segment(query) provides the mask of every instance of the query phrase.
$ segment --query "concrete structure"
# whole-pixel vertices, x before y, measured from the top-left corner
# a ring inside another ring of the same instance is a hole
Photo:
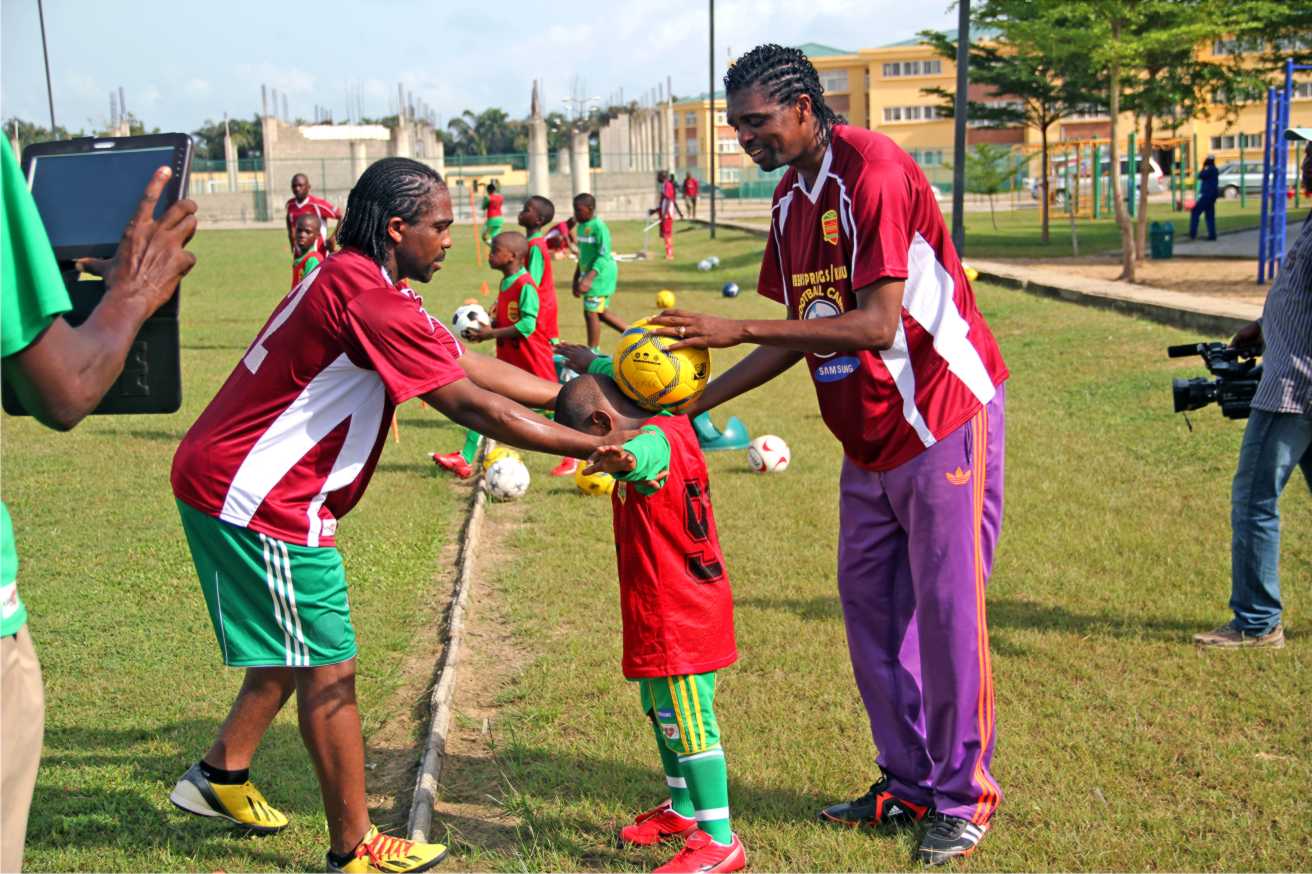
[[[591,193],[590,151],[589,140],[589,135],[587,131],[572,131],[570,140],[571,160],[571,186],[572,194]]]
[[[535,193],[550,191],[549,174],[547,128],[541,110],[538,85],[535,80],[532,91],[529,124],[528,185],[530,192]]]

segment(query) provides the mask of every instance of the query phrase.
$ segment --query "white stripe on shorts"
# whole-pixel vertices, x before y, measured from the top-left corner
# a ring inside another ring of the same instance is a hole
[[[722,748],[717,748],[710,750],[686,756],[682,756],[678,757],[678,761],[682,763],[694,761],[705,758],[714,757],[719,757],[723,758],[724,754]]]
[[[278,541],[278,546],[281,551],[287,589],[287,596],[291,614],[295,624],[295,635],[301,654],[301,665],[309,667],[309,651],[304,639],[302,626],[297,606],[291,570],[289,554],[285,543]]]
[[[273,602],[274,614],[275,619],[284,636],[285,658],[285,664],[290,667],[293,663],[292,656],[292,647],[287,627],[283,620],[282,603],[276,578],[275,564],[271,560],[269,538],[261,533],[260,537],[266,569],[266,582]]]

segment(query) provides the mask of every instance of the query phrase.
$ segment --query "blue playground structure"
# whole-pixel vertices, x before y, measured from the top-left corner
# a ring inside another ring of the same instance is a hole
[[[1289,146],[1284,134],[1290,126],[1290,107],[1293,90],[1293,75],[1295,71],[1312,70],[1312,65],[1296,65],[1292,59],[1286,59],[1283,87],[1269,87],[1265,130],[1263,141],[1263,176],[1258,261],[1257,283],[1263,284],[1274,279],[1285,250],[1287,233]]]

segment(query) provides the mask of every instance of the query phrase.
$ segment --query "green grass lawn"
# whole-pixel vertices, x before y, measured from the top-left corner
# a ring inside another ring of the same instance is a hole
[[[1010,365],[1006,520],[989,597],[1000,737],[994,766],[1007,798],[974,864],[982,869],[1305,869],[1312,639],[1304,630],[1312,569],[1312,498],[1296,480],[1285,497],[1284,575],[1290,644],[1283,652],[1196,653],[1188,635],[1226,619],[1229,485],[1242,428],[1210,409],[1195,414],[1192,434],[1170,410],[1170,376],[1200,372],[1191,362],[1165,360],[1164,347],[1191,337],[1156,325],[983,285],[978,295]],[[290,711],[277,721],[255,763],[254,777],[294,824],[275,838],[251,839],[175,811],[166,799],[174,779],[207,747],[240,678],[222,667],[168,490],[167,471],[174,448],[285,291],[289,276],[281,231],[201,233],[193,245],[201,261],[183,291],[184,410],[173,416],[92,419],[63,436],[11,417],[3,420],[4,495],[14,518],[23,566],[19,579],[47,680],[47,739],[28,840],[28,870],[299,870],[320,864],[326,839],[316,783]],[[910,838],[825,830],[810,820],[817,805],[861,791],[875,775],[867,722],[853,685],[835,591],[837,443],[824,430],[802,368],[716,412],[739,414],[755,433],[778,433],[793,447],[792,467],[777,477],[750,474],[741,454],[709,456],[717,517],[735,589],[741,663],[723,672],[718,698],[736,822],[755,870],[874,870],[909,867]],[[495,796],[524,823],[515,847],[491,850],[454,840],[458,866],[493,870],[644,869],[662,855],[613,850],[612,823],[659,800],[663,779],[634,690],[620,677],[618,614],[608,506],[545,476],[554,459],[530,456],[535,485],[519,506],[490,506],[491,520],[522,514],[510,537],[481,551],[527,664],[503,699],[496,732],[501,776],[478,792]],[[389,442],[368,495],[340,528],[361,649],[360,689],[373,775],[389,768],[378,742],[391,719],[423,709],[402,685],[409,644],[432,625],[449,591],[442,556],[463,511],[462,491],[434,475],[420,453],[458,447],[462,432],[426,408],[402,409],[400,445]],[[615,310],[628,319],[652,313],[657,289],[673,288],[682,306],[723,313],[779,315],[752,292],[762,243],[744,234],[690,230],[676,236],[679,261],[622,264]],[[475,263],[466,228],[425,298],[442,317],[493,275]],[[581,337],[578,303],[564,294],[560,319],[566,338]],[[631,252],[642,244],[638,223],[616,224],[616,248]],[[409,788],[375,819],[402,823]],[[714,252],[723,260],[716,273],[697,273],[694,262]],[[726,279],[745,289],[735,301],[718,294]],[[720,371],[741,353],[715,353]]]

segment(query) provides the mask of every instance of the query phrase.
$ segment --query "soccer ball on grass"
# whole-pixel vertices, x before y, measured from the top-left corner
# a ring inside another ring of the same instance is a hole
[[[512,457],[504,457],[493,463],[485,472],[484,487],[490,498],[499,501],[507,501],[517,499],[525,494],[530,484],[530,475],[528,469],[520,459]]]
[[[785,471],[790,463],[791,454],[788,446],[782,439],[775,435],[764,435],[753,439],[747,450],[748,462],[753,471],[760,473],[775,473]]]
[[[613,493],[615,481],[612,475],[602,472],[587,474],[583,473],[587,463],[580,462],[574,473],[574,480],[579,491],[586,495],[595,496],[604,496]]]

